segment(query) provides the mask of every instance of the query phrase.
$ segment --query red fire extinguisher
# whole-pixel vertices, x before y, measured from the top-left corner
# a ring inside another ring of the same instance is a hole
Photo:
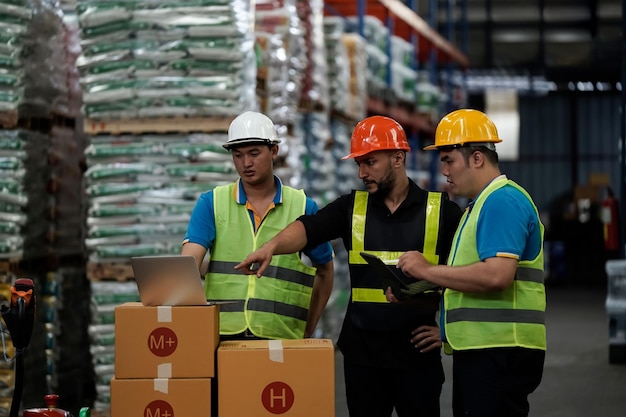
[[[619,250],[619,208],[617,199],[615,198],[611,188],[607,186],[606,195],[601,204],[601,217],[603,225],[604,237],[605,250],[614,252]]]

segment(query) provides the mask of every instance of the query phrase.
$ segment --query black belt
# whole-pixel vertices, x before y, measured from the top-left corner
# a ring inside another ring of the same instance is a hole
[[[241,339],[250,340],[265,340],[265,338],[262,338],[255,335],[248,329],[244,330],[246,331],[236,334],[232,335],[220,335],[220,339],[223,340],[243,340]]]

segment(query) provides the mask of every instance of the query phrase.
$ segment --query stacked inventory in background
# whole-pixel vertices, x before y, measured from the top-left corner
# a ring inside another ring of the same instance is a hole
[[[87,169],[85,173],[85,191],[88,211],[85,243],[88,253],[87,276],[91,282],[92,304],[91,322],[89,326],[90,346],[93,363],[96,394],[95,408],[106,413],[110,403],[110,381],[113,375],[114,352],[113,347],[115,326],[113,312],[116,306],[123,302],[138,300],[137,287],[133,279],[130,257],[179,253],[191,213],[199,195],[218,185],[233,181],[237,177],[231,158],[221,145],[227,140],[224,133],[180,133],[167,134],[99,135],[90,136],[90,142],[85,151]],[[218,127],[226,121],[217,120],[216,128],[224,130],[226,126]]]
[[[254,89],[249,88],[254,82],[256,76],[249,6],[247,2],[232,0],[214,0],[206,2],[137,0],[117,3],[78,1],[77,14],[81,29],[82,52],[77,64],[80,71],[84,102],[83,113],[87,118],[100,120],[119,118],[130,119],[175,116],[225,116],[235,115],[255,105]]]
[[[85,155],[84,193],[87,211],[85,242],[88,256],[87,276],[91,284],[92,313],[89,332],[97,410],[107,414],[110,406],[110,381],[113,375],[114,309],[118,304],[139,299],[129,259],[134,256],[180,253],[180,247],[191,212],[200,193],[210,190],[216,185],[232,181],[237,176],[230,157],[221,146],[226,140],[225,133],[232,118],[243,111],[256,106],[255,86],[256,66],[250,7],[248,2],[224,0],[171,2],[142,0],[113,3],[79,1],[76,10],[80,27],[81,51],[77,64],[84,97],[84,130],[89,135]]]
[[[304,72],[308,65],[308,60],[305,44],[305,37],[307,33],[304,29],[296,8],[296,0],[282,0],[278,2],[267,0],[255,1],[255,33],[258,65],[256,90],[258,97],[260,111],[267,115],[278,125],[291,125],[298,116],[298,109],[302,96]]]
[[[93,406],[94,410],[108,412],[110,405],[110,382],[114,375],[115,353],[115,335],[114,312],[115,307],[126,302],[139,302],[139,295],[134,281],[99,281],[90,283],[91,300],[90,304],[91,312],[91,320],[88,325],[89,351],[93,367],[91,381],[95,391]]]
[[[32,337],[24,358],[25,366],[23,404],[42,405],[44,394],[57,389],[58,363],[62,355],[74,355],[81,349],[75,338],[67,337],[63,349],[55,342],[65,337],[57,311],[63,308],[57,288],[48,278],[54,276],[54,282],[76,290],[75,284],[84,281],[83,243],[80,237],[83,221],[81,189],[82,175],[79,161],[83,154],[82,143],[74,128],[81,102],[74,63],[76,39],[72,34],[72,28],[66,25],[56,2],[43,0],[25,1],[0,1],[0,125],[0,169],[2,173],[0,197],[0,233],[2,237],[0,260],[5,271],[2,285],[10,286],[17,276],[33,279],[38,304]],[[75,265],[79,271],[70,277],[58,272],[65,265]],[[3,395],[13,393],[13,380],[8,379]],[[73,313],[79,317],[85,317],[77,304]]]
[[[85,179],[88,210],[86,244],[91,262],[128,262],[130,257],[178,253],[192,211],[199,194],[212,188],[216,185],[230,182],[237,177],[229,154],[222,146],[226,138],[221,134],[171,134],[167,135],[151,135],[93,136],[85,152],[87,164]]]

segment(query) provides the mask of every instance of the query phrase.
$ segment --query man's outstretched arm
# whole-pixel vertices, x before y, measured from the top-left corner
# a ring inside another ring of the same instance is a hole
[[[248,255],[241,263],[237,264],[234,268],[247,275],[255,274],[260,278],[271,261],[273,255],[286,254],[299,252],[306,246],[307,242],[306,232],[303,223],[297,220],[290,224],[273,238],[267,242],[260,248]]]

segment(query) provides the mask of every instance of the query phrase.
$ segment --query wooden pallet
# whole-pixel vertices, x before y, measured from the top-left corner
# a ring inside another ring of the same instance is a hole
[[[19,267],[20,259],[4,258],[0,259],[0,274],[9,273],[17,273],[19,269]]]
[[[4,129],[13,129],[17,127],[18,121],[18,115],[17,111],[7,111],[5,112],[0,112],[0,127]]]
[[[70,116],[68,116],[60,114],[53,114],[52,117],[52,123],[53,127],[62,127],[66,128],[73,129],[76,127],[76,119]]]
[[[234,117],[172,117],[170,118],[155,118],[135,119],[105,120],[85,119],[83,125],[83,129],[86,134],[113,134],[111,135],[152,133],[201,132],[207,133],[214,132],[227,132],[230,124]]]
[[[300,112],[323,112],[326,110],[324,104],[319,101],[310,99],[305,97],[302,97],[299,103],[298,108]]]
[[[114,262],[87,262],[87,276],[90,281],[117,281],[121,282],[125,281],[134,280],[134,275],[132,267],[130,263]]]
[[[362,118],[360,118],[355,115],[350,114],[338,109],[333,108],[330,113],[331,117],[336,119],[352,127],[362,120]]]
[[[10,111],[8,112],[0,112],[0,128],[5,129],[21,129],[34,131],[44,133],[49,133],[52,128],[56,126],[71,128],[75,128],[76,122],[74,118],[68,116],[57,114],[41,117],[25,116],[15,111]]]
[[[402,103],[398,103],[391,105],[385,101],[368,98],[367,105],[368,111],[369,113],[386,115],[406,127],[409,127],[421,132],[430,133],[434,133],[435,127],[430,120],[430,115],[416,112],[415,110]]]

